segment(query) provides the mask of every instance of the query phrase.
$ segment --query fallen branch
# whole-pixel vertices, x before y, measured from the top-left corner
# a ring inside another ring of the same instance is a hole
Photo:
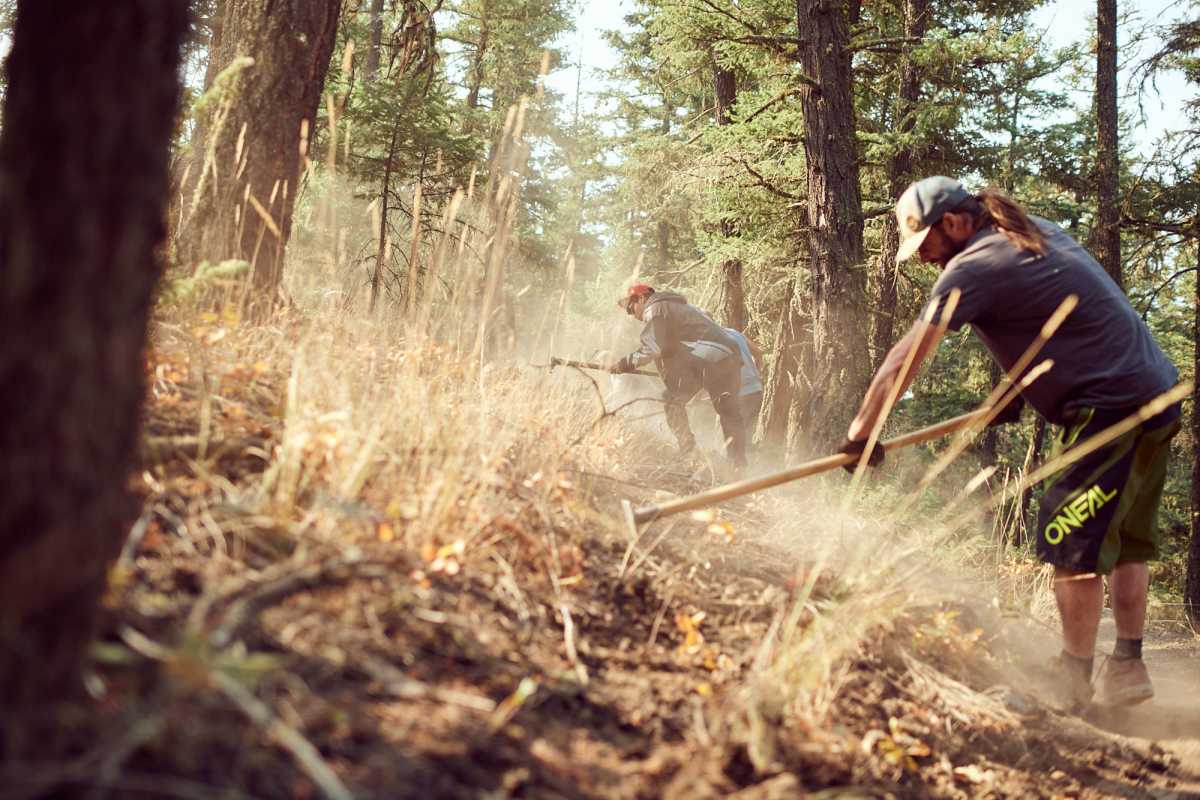
[[[250,617],[258,615],[263,609],[296,592],[312,589],[318,586],[345,582],[358,577],[386,577],[387,571],[381,564],[362,561],[359,553],[346,556],[339,556],[320,563],[307,565],[262,584],[246,595],[232,602],[225,614],[222,622],[210,636],[210,641],[216,648],[224,647],[236,638],[242,627]]]
[[[270,442],[262,438],[250,436],[234,437],[204,442],[198,435],[144,437],[141,444],[141,456],[144,464],[153,465],[165,462],[175,458],[184,458],[195,459],[201,457],[202,445],[207,444],[204,453],[207,459],[217,460],[228,455],[238,455],[254,448],[264,453]]]
[[[291,754],[299,766],[325,795],[332,800],[353,800],[353,796],[321,756],[319,752],[304,736],[277,717],[271,709],[235,680],[222,672],[213,671],[210,676],[214,685],[253,722]]]

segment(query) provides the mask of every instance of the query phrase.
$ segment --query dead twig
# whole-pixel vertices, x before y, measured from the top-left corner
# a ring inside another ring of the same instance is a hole
[[[675,588],[673,585],[657,614],[651,628],[646,645],[647,649],[653,646],[656,640],[660,627],[668,609],[675,596]]]
[[[657,548],[673,530],[678,521],[677,517],[670,522],[644,553],[640,554],[637,560],[630,569],[628,567],[631,556],[636,549],[636,545],[640,538],[631,541],[624,556],[617,580],[622,582],[626,576],[627,568],[630,575],[635,574]]]

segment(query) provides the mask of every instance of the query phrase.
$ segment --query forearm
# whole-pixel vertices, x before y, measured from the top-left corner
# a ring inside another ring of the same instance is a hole
[[[854,441],[866,439],[879,417],[899,371],[899,365],[893,368],[886,363],[872,379],[858,412],[848,428],[847,439]]]
[[[884,411],[885,404],[894,391],[897,399],[909,388],[924,361],[936,346],[940,337],[934,328],[923,322],[918,322],[890,351],[871,382],[858,412],[848,429],[847,438],[853,441],[866,439]],[[911,363],[904,376],[899,375],[909,360],[909,352],[915,348]],[[895,391],[896,380],[903,380],[899,390]]]

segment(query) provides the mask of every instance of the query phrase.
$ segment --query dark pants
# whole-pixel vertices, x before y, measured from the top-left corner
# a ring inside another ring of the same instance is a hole
[[[667,422],[681,449],[688,452],[696,443],[687,417],[686,404],[702,389],[706,390],[720,419],[722,430],[726,443],[726,455],[734,464],[743,465],[746,461],[746,431],[737,397],[740,385],[740,361],[732,356],[714,364],[688,353],[663,362],[662,369],[665,386],[664,397]]]
[[[754,392],[756,393],[739,396],[739,405],[746,433],[747,448],[752,443],[763,402],[763,392]]]

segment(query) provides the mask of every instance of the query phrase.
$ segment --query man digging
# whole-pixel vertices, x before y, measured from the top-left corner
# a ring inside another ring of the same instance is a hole
[[[738,469],[746,465],[746,436],[738,401],[742,361],[738,345],[726,332],[699,309],[687,303],[681,295],[670,292],[657,292],[647,284],[634,284],[617,303],[628,314],[645,323],[641,336],[641,348],[611,365],[610,371],[616,374],[629,372],[651,361],[655,362],[666,386],[663,395],[667,423],[684,454],[694,450],[695,439],[688,420],[686,403],[702,389],[706,390],[720,419],[729,461]]]
[[[937,176],[913,183],[898,200],[896,214],[902,239],[896,262],[916,255],[943,268],[930,296],[938,320],[952,289],[962,292],[948,324],[955,331],[968,323],[1002,367],[1009,370],[1040,332],[1042,326],[1068,295],[1077,295],[1080,303],[1042,350],[1055,366],[1022,391],[1022,397],[1049,421],[1062,426],[1056,452],[1084,441],[1175,386],[1179,375],[1117,285],[1079,244],[1054,223],[1031,217],[1010,198],[989,189],[973,196],[958,180]],[[1163,488],[1170,440],[1181,426],[1178,402],[1052,477],[1039,507],[1036,536],[1038,557],[1055,568],[1055,594],[1062,622],[1063,647],[1053,666],[1069,703],[1076,708],[1091,701],[1094,649],[1104,600],[1102,576],[1107,575],[1118,639],[1097,684],[1100,703],[1129,706],[1151,698],[1154,692],[1141,652],[1149,579],[1147,563],[1159,555],[1156,516]],[[906,389],[923,360],[936,348],[939,336],[935,326],[919,320],[888,353],[848,430],[843,452],[861,453],[910,350],[917,351],[900,392]],[[868,455],[871,465],[883,461],[882,447]]]

